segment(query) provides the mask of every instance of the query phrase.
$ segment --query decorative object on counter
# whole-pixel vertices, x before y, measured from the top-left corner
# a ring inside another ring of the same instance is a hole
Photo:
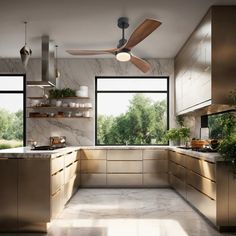
[[[199,149],[204,148],[204,147],[209,145],[209,142],[205,140],[199,139],[195,139],[194,137],[191,141],[191,148],[194,149]]]
[[[88,97],[88,86],[80,86],[79,90],[76,91],[76,96],[79,97]]]
[[[169,140],[173,141],[173,145],[175,146],[179,146],[183,141],[184,143],[184,145],[189,138],[190,136],[190,129],[186,127],[182,126],[184,127],[176,128],[172,128],[167,131],[165,135],[165,139],[168,140]]]
[[[49,138],[50,142],[50,146],[55,148],[64,147],[66,146],[66,137],[64,136],[53,136]]]
[[[32,51],[27,45],[27,22],[24,22],[25,26],[25,45],[21,48],[20,53],[22,63],[25,69],[27,68],[27,65],[30,57],[32,53]]]
[[[235,179],[236,177],[236,133],[233,134],[225,138],[221,141],[220,142],[219,147],[217,149],[220,154],[221,154],[225,161],[227,161],[231,163],[233,174]]]

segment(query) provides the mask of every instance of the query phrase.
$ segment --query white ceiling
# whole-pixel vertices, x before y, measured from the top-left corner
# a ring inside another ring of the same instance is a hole
[[[28,44],[31,48],[33,52],[33,57],[41,57],[41,36],[46,33],[59,45],[58,52],[59,57],[72,57],[65,52],[66,49],[104,49],[116,47],[121,36],[121,31],[117,26],[117,19],[121,16],[127,16],[130,22],[130,26],[126,32],[127,38],[137,26],[146,18],[155,18],[163,23],[158,29],[135,48],[132,52],[136,55],[145,58],[173,58],[211,5],[236,5],[236,0],[156,0],[76,0],[12,0],[4,1],[2,0],[0,10],[0,57],[19,57],[19,50],[24,44],[24,21],[28,21]]]

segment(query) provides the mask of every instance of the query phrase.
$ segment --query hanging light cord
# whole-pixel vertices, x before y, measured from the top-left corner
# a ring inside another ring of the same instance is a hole
[[[57,57],[58,53],[57,54],[58,45],[55,45],[56,49],[55,51],[56,63],[56,70],[58,70],[58,61]]]
[[[27,39],[27,22],[24,22],[25,26],[25,45],[27,45],[27,41],[26,43]]]

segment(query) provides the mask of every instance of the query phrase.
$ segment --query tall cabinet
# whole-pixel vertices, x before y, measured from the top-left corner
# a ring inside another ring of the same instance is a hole
[[[212,6],[203,19],[190,36],[177,55],[175,59],[175,93],[176,111],[177,115],[183,114],[188,112],[214,104],[230,104],[229,92],[236,88],[236,84],[235,80],[236,74],[236,52],[235,48],[236,42],[236,6]]]

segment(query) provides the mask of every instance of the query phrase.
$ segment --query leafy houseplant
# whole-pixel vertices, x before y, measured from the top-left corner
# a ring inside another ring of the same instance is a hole
[[[190,129],[186,127],[183,126],[179,128],[172,128],[167,131],[165,135],[166,140],[170,140],[175,142],[178,146],[182,140],[183,141],[186,142],[190,136]]]
[[[69,88],[66,88],[62,89],[55,89],[49,90],[49,98],[52,99],[58,99],[66,97],[72,97],[76,95],[76,94],[75,90]]]
[[[225,161],[228,161],[232,163],[232,168],[234,176],[235,179],[236,177],[236,134],[232,134],[234,135],[231,135],[221,141],[218,148],[218,152],[221,154]]]

